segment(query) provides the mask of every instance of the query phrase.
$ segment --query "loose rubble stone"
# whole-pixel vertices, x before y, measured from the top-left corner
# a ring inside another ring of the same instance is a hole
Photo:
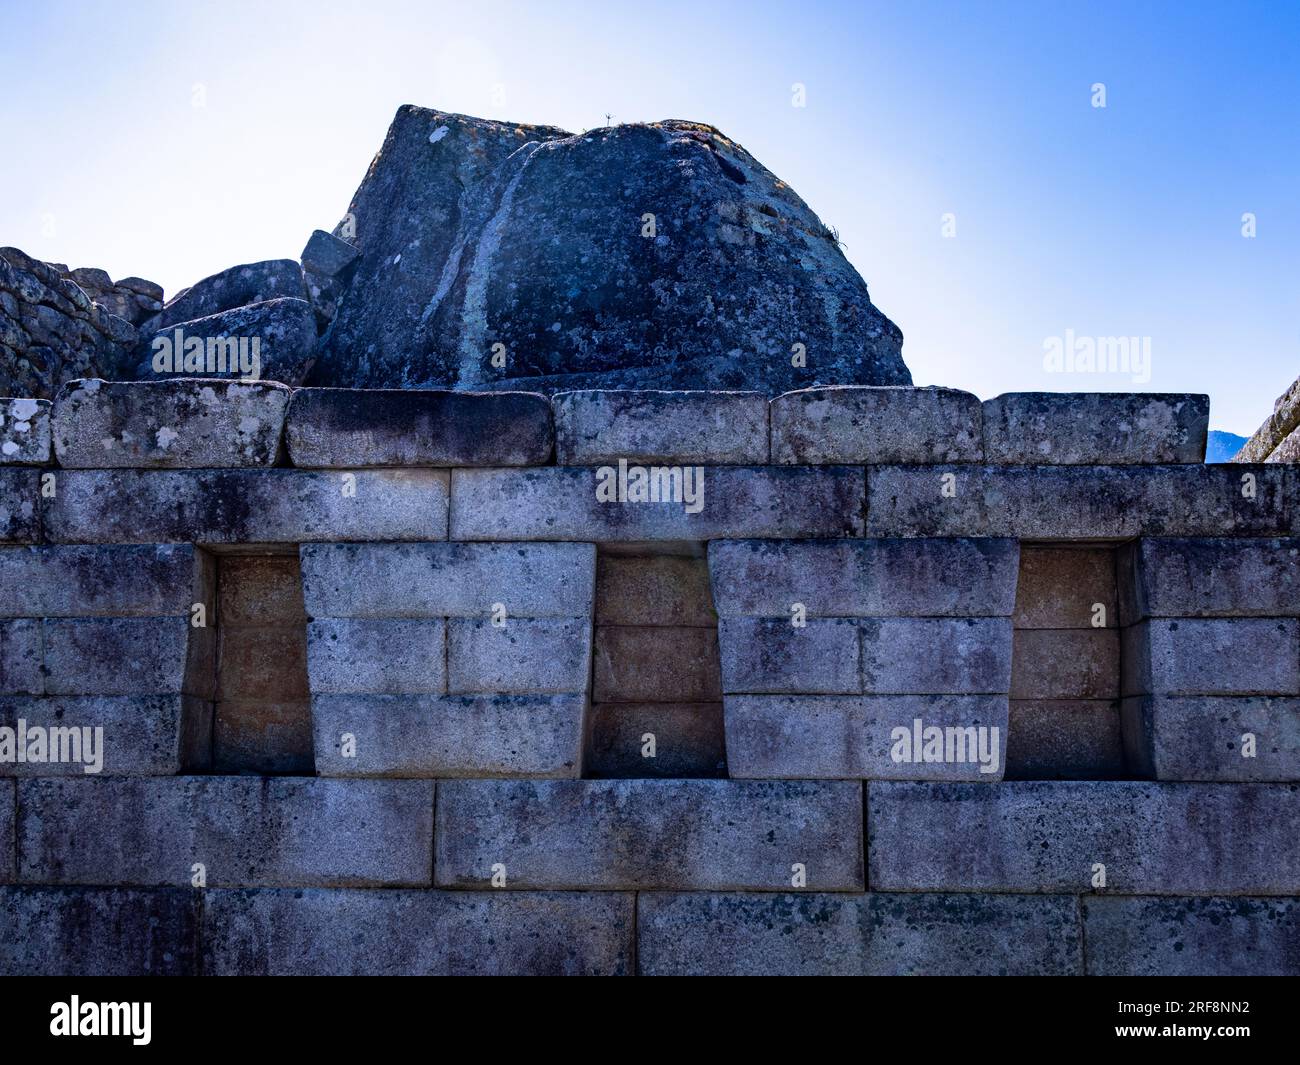
[[[51,449],[51,404],[45,400],[13,398],[0,398],[0,465],[43,465],[50,463]]]
[[[359,258],[360,253],[354,246],[334,235],[321,230],[314,230],[301,255],[303,270],[308,273],[333,278],[346,274]]]
[[[154,326],[157,331],[246,306],[283,298],[306,301],[306,292],[301,267],[296,260],[284,259],[257,262],[233,267],[205,278],[179,293],[164,305]]]

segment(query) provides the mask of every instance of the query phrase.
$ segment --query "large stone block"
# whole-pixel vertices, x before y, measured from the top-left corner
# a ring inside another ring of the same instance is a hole
[[[708,565],[705,558],[679,555],[626,556],[601,553],[597,563],[596,616],[601,625],[630,625],[716,627],[716,617],[711,597]]]
[[[130,382],[111,382],[89,379],[70,382],[61,389],[54,403],[53,430],[55,453],[62,468],[193,468],[274,466],[278,460],[290,390],[282,384],[196,379]]]
[[[862,795],[858,782],[652,781],[478,781],[439,782],[435,867],[438,886],[483,887],[503,865],[507,888],[543,888],[727,890],[782,890],[790,887],[796,864],[804,867],[808,890],[862,890]]]
[[[983,403],[983,437],[985,461],[997,464],[1065,464],[1069,465],[1203,463],[1208,430],[1209,396],[1198,394],[1120,393],[1039,393],[1006,393]]]
[[[15,467],[0,467],[0,543],[11,544],[31,544],[41,540],[41,517],[40,492],[42,471]]]
[[[1049,546],[1021,546],[1019,580],[1016,592],[1016,606],[1013,618],[1016,629],[1068,629],[1091,628],[1099,619],[1104,627],[1117,625],[1117,566],[1115,550],[1109,547]]]
[[[46,465],[51,460],[51,403],[46,400],[23,398],[0,398],[0,465]]]
[[[308,623],[308,669],[312,694],[438,694],[446,691],[446,648],[445,625],[441,619],[381,619],[325,618]]]
[[[629,975],[632,969],[634,926],[633,895],[613,893],[575,893],[316,890],[261,890],[207,892],[203,916],[204,973],[215,975]]]
[[[29,694],[38,695],[44,693],[44,679],[42,671],[43,657],[40,620],[32,618],[0,620],[0,694]]]
[[[212,736],[213,752],[213,771],[220,773],[246,773],[305,776],[314,772],[311,701],[305,695],[302,699],[223,698],[215,704]]]
[[[995,785],[960,783],[870,782],[867,797],[869,879],[874,889],[907,891],[1092,892],[1098,864],[1105,866],[1106,892],[1117,894],[1229,894],[1300,895],[1300,851],[1293,846],[1295,825],[1300,817],[1300,787],[1275,784],[1170,784],[1117,781],[1005,781]]]
[[[1083,970],[1077,899],[1061,896],[952,894],[680,894],[655,892],[638,895],[638,970],[645,975],[1077,975]]]
[[[1152,694],[1175,695],[1300,695],[1300,620],[1277,618],[1230,618],[1226,619],[1152,619],[1123,630],[1123,694],[1128,695]]]
[[[0,780],[0,883],[11,883],[17,879],[16,856],[16,782],[11,780]]]
[[[447,622],[447,690],[453,694],[484,693],[540,694],[588,691],[591,674],[591,625],[586,618],[564,619],[508,619],[500,627],[485,619],[457,618]]]
[[[768,397],[758,392],[707,392],[635,390],[604,391],[593,390],[557,393],[553,398],[556,423],[556,457],[560,466],[598,465],[626,460],[630,463],[671,463],[757,465],[768,463]]]
[[[1119,696],[1120,674],[1120,635],[1118,629],[1018,629],[1014,632],[1010,694],[1013,699],[1113,699]]]
[[[983,462],[980,401],[973,394],[948,388],[878,387],[844,386],[806,389],[777,396],[771,403],[772,461],[779,464],[921,464]]]
[[[197,975],[198,962],[200,891],[172,888],[145,890],[113,888],[12,887],[0,889],[0,976],[73,976],[80,977]]]
[[[252,304],[279,298],[305,299],[306,295],[301,266],[291,258],[238,265],[199,280],[173,297],[163,308],[155,324],[160,328]]]
[[[212,729],[212,704],[205,700],[179,695],[158,696],[0,697],[0,727],[14,730],[14,751],[24,750],[25,761],[0,760],[0,776],[80,776],[92,773],[107,776],[169,776],[185,771],[200,771],[208,768]],[[39,748],[31,746],[39,732]],[[38,752],[38,761],[29,759]]]
[[[1012,627],[1009,618],[886,618],[860,620],[863,691],[870,694],[1005,694],[1010,688],[1012,657]]]
[[[461,696],[315,695],[312,704],[316,771],[323,776],[459,777],[574,777],[580,774],[585,700],[581,695],[493,695]],[[351,737],[348,756],[344,752],[344,737]]]
[[[719,622],[719,641],[723,691],[729,693],[856,693],[862,690],[859,631],[856,620],[843,618],[813,619],[800,628],[787,620],[754,618],[726,618]]]
[[[588,616],[592,609],[596,554],[595,545],[574,543],[539,544],[447,543],[399,544],[317,544],[303,544],[301,551],[303,585],[308,613],[320,617],[490,617],[499,602],[507,618]]]
[[[1125,746],[1136,773],[1159,780],[1190,781],[1300,781],[1300,699],[1281,697],[1192,697],[1148,696],[1123,699],[1122,707]]]
[[[575,540],[616,541],[699,540],[746,537],[799,538],[861,535],[865,503],[863,470],[846,467],[808,468],[741,467],[661,467],[681,473],[681,478],[665,475],[659,494],[682,502],[640,502],[618,488],[618,467],[559,467],[529,470],[452,470],[452,540]],[[607,503],[597,493],[612,492]],[[672,484],[683,486],[674,494]]]
[[[219,618],[223,629],[246,628],[302,628],[307,621],[298,556],[292,553],[257,555],[239,553],[223,555],[220,560],[219,593]]]
[[[56,497],[48,503],[45,515],[47,539],[57,543],[154,543],[170,541],[223,544],[277,544],[329,539],[348,541],[446,539],[449,475],[443,470],[375,470],[343,473],[273,469],[267,470],[176,471],[60,471]]]
[[[1300,976],[1300,898],[1221,898],[1090,897],[1082,901],[1087,975],[1109,976]]]
[[[718,777],[728,775],[722,703],[596,703],[591,709],[591,738],[584,775],[590,778],[671,778]]]
[[[1123,778],[1126,774],[1119,702],[1113,699],[1013,699],[1010,703],[1006,751],[1006,779],[1070,779],[1091,780]]]
[[[194,603],[210,603],[211,583],[210,561],[188,544],[161,544],[153,545],[56,545],[0,548],[0,617],[150,617],[188,614]]]
[[[433,784],[426,781],[305,779],[241,777],[190,777],[186,778],[52,779],[19,781],[19,875],[25,883],[190,886],[196,862],[203,865],[208,886],[428,886],[431,874]]]
[[[1121,624],[1128,625],[1148,617],[1300,616],[1300,538],[1157,538],[1143,539],[1121,551],[1120,561],[1126,575],[1121,603]]]
[[[1123,539],[1138,536],[1210,536],[1271,534],[1290,531],[1291,514],[1284,502],[1281,466],[1201,465],[1158,466],[976,466],[924,467],[881,466],[868,468],[868,536],[1011,536],[1038,540]]]
[[[45,690],[50,695],[145,695],[177,693],[192,690],[197,694],[205,693],[197,677],[193,685],[187,683],[187,664],[191,650],[191,632],[196,641],[211,635],[207,630],[192,629],[186,617],[161,618],[93,618],[49,619],[43,623]]]
[[[1003,775],[1008,730],[1006,696],[944,696],[932,695],[870,696],[728,695],[725,700],[727,767],[732,778],[823,779],[835,778],[998,781]]]
[[[305,388],[295,391],[288,413],[287,438],[290,461],[297,467],[352,468],[394,466],[524,466],[546,464],[553,453],[552,409],[544,396],[525,392],[465,393],[431,390],[365,390]]]
[[[593,684],[593,699],[599,702],[717,702],[722,698],[717,631],[712,628],[685,628],[642,626],[598,626],[595,632]]]
[[[869,539],[833,541],[720,541],[709,544],[709,563],[717,612],[722,617],[749,616],[790,617],[793,604],[801,602],[809,616],[901,617],[906,616],[1008,616],[1016,598],[1018,544],[1008,539]]]

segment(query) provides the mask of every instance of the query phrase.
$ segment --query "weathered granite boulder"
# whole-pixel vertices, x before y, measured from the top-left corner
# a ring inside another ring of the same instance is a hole
[[[301,266],[294,259],[264,261],[236,266],[203,279],[179,293],[164,305],[157,320],[149,325],[156,330],[252,304],[283,298],[305,299],[307,294]]]
[[[866,285],[841,252],[835,237],[799,197],[739,146],[708,125],[677,121],[609,127],[574,136],[554,128],[498,123],[408,106],[401,108],[336,234],[362,253],[310,383],[330,386],[558,390],[580,388],[754,389],[772,394],[816,384],[911,384],[900,354],[902,333],[870,303]]]

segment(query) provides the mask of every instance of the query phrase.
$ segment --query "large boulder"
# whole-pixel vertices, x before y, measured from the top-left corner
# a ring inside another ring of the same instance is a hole
[[[739,146],[709,126],[679,121],[600,128],[575,136],[558,129],[499,123],[407,106],[401,108],[336,234],[361,252],[310,381],[326,386],[557,390],[579,388],[753,389],[773,394],[817,384],[910,385],[898,328],[871,304],[866,285],[841,252],[835,236],[794,192]]]

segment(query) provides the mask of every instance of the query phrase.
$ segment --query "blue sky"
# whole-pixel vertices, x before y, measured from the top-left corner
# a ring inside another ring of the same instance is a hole
[[[904,355],[917,383],[963,387],[984,397],[1015,390],[1136,390],[1209,392],[1214,427],[1250,434],[1300,369],[1300,4],[911,3],[329,3],[0,3],[0,240],[43,258],[159,280],[169,292],[235,263],[298,255],[312,229],[334,226],[401,103],[581,130],[604,122],[688,118],[715,124],[793,186],[841,236],[875,303],[904,330]],[[1148,337],[1150,375],[1047,372],[1044,345],[1065,337]],[[1105,84],[1106,108],[1093,107],[1093,84]],[[806,86],[806,107],[792,107],[793,85]],[[1255,215],[1256,236],[1241,235],[1245,213]],[[955,217],[955,236],[944,236],[944,215]]]

